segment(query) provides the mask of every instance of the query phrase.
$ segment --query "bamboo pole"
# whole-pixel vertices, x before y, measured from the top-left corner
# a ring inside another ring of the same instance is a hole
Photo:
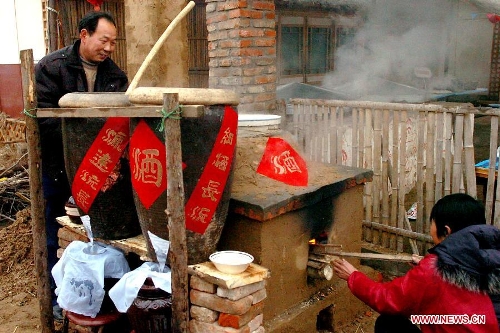
[[[418,115],[418,135],[417,158],[417,211],[416,232],[422,233],[424,228],[424,220],[425,203],[424,192],[425,174],[424,176],[425,168],[425,164],[424,160],[425,154],[426,134],[426,111],[420,111]],[[431,149],[428,146],[427,149]]]
[[[391,202],[391,217],[390,226],[395,227],[397,226],[398,213],[399,187],[399,179],[401,172],[399,172],[400,163],[399,160],[399,143],[400,113],[393,110],[392,135],[392,162],[390,170],[391,185],[392,189]],[[390,249],[396,249],[397,243],[397,239],[394,234],[391,234],[390,241]]]
[[[445,112],[444,117],[444,127],[445,137],[444,141],[445,145],[445,154],[444,161],[445,171],[444,176],[445,174],[444,183],[444,195],[448,195],[451,194],[451,185],[452,163],[452,138],[453,132],[452,121],[453,115],[449,112]]]
[[[328,106],[329,113],[328,124],[328,128],[327,130],[329,142],[329,151],[330,155],[329,158],[329,162],[333,164],[338,164],[337,147],[336,141],[337,135],[335,120],[336,116],[336,109],[337,108]]]
[[[141,65],[139,69],[130,84],[125,94],[128,95],[135,89],[143,74],[145,70],[154,57],[173,30],[178,24],[189,12],[195,5],[195,1],[190,1],[185,7],[172,21],[154,45]]]
[[[455,135],[453,160],[452,177],[452,192],[455,193],[459,192],[463,192],[461,185],[463,177],[462,172],[462,164],[463,142],[463,126],[464,118],[463,114],[455,114]]]
[[[464,155],[465,159],[464,164],[466,180],[466,190],[468,194],[477,199],[477,192],[475,172],[474,144],[473,142],[474,124],[474,114],[466,114],[464,121]]]
[[[339,107],[337,111],[338,111],[337,123],[336,140],[336,145],[337,149],[336,153],[337,159],[337,164],[341,165],[346,163],[343,163],[343,142],[344,134],[346,130],[345,125],[345,107]]]
[[[399,160],[398,199],[398,205],[397,224],[396,224],[398,228],[404,229],[404,215],[406,215],[405,203],[406,185],[406,165],[407,161],[406,154],[407,132],[407,112],[403,109],[400,113],[400,128],[399,137],[396,142],[398,142],[399,146]],[[397,237],[397,245],[396,247],[397,251],[402,252],[403,250],[403,237]]]
[[[380,206],[381,198],[380,194],[382,181],[381,166],[381,160],[378,158],[382,156],[382,110],[376,109],[373,113],[373,144],[371,154],[374,158],[372,163],[373,177],[372,184],[373,182],[373,212],[372,210],[373,218],[373,222],[381,223],[380,210]],[[381,236],[378,232],[374,232],[373,237],[373,243],[378,245],[381,241]]]
[[[430,235],[420,233],[400,228],[388,226],[381,224],[367,221],[363,221],[363,226],[369,227],[390,233],[400,236],[405,237],[432,244],[433,243],[432,238]]]
[[[170,117],[165,120],[165,127],[164,131],[165,139],[167,172],[167,208],[165,211],[168,222],[170,246],[169,258],[172,274],[172,331],[175,333],[188,333],[189,309],[188,280],[188,273],[187,268],[188,264],[185,222],[184,199],[181,141],[180,120]],[[174,110],[178,108],[178,94],[165,94],[163,106],[165,110]]]
[[[498,117],[491,117],[490,130],[490,141],[489,164],[488,172],[487,189],[485,201],[486,219],[489,224],[493,219],[493,201],[495,189],[495,180],[496,172],[495,168],[497,151],[498,130],[498,126],[499,122]]]
[[[436,164],[435,162],[436,167],[435,186],[435,201],[439,200],[443,195],[443,151],[444,147],[443,136],[444,132],[442,127],[441,127],[444,123],[444,117],[443,113],[439,112],[436,117],[436,123],[440,128],[436,132]]]
[[[52,306],[50,283],[50,272],[48,271],[46,229],[45,222],[45,207],[42,186],[40,133],[36,113],[37,102],[35,84],[35,80],[33,60],[33,51],[30,49],[20,51],[23,94],[24,109],[28,111],[31,116],[26,117],[26,138],[28,146],[28,165],[30,184],[31,212],[34,255],[34,261],[37,280],[37,296],[39,304],[41,325],[40,329],[42,333],[54,332],[55,328],[53,319]]]
[[[379,260],[397,262],[406,262],[410,263],[413,262],[413,256],[406,254],[390,254],[368,253],[345,252],[339,251],[333,251],[329,254],[340,256],[338,257],[347,257],[363,259]]]
[[[389,180],[389,125],[390,119],[389,110],[385,109],[384,108],[382,118],[383,116],[382,125],[382,152],[381,157],[382,167],[381,176],[382,184],[381,182],[382,199],[381,220],[382,224],[388,225],[390,224],[389,215],[390,217],[389,206],[389,186],[388,188]],[[382,246],[389,247],[389,235],[386,233],[384,233],[382,239]]]
[[[373,134],[372,129],[372,110],[367,108],[368,109],[364,109],[365,122],[363,127],[359,127],[363,129],[363,135],[359,136],[363,138],[363,163],[361,167],[369,169],[373,167],[372,156],[372,138]],[[373,184],[368,182],[365,186],[365,191],[366,195],[365,206],[366,213],[371,219],[373,216]],[[371,229],[366,229],[366,238],[370,243],[373,239],[373,233]]]
[[[433,206],[435,202],[435,197],[434,186],[435,182],[434,179],[435,163],[436,145],[435,147],[436,116],[435,112],[427,112],[427,135],[426,142],[428,146],[426,148],[426,159],[425,168],[426,172],[425,177],[426,181],[425,206],[425,214],[422,221],[421,230],[417,230],[418,232],[425,233],[429,232],[429,221],[430,211]],[[437,126],[441,126],[441,124],[437,124]]]
[[[352,136],[351,157],[352,155],[351,162],[351,166],[355,167],[359,167],[360,165],[358,161],[359,161],[359,135],[360,137],[359,129],[359,125],[358,121],[360,121],[359,118],[361,116],[357,108],[352,108]]]

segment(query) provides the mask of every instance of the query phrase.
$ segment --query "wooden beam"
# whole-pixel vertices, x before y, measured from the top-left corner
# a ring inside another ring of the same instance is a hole
[[[41,326],[40,328],[42,333],[47,333],[55,331],[52,308],[50,281],[50,272],[48,271],[46,230],[45,221],[45,207],[42,188],[41,159],[41,148],[38,121],[36,117],[37,113],[37,101],[35,87],[35,82],[33,56],[33,51],[30,49],[20,51],[24,107],[24,109],[31,115],[26,117],[26,137],[28,148],[28,165],[30,184],[31,210],[34,260],[37,281],[37,297],[39,302]]]
[[[169,259],[172,275],[172,331],[175,333],[188,333],[189,307],[188,284],[188,264],[185,222],[183,175],[182,168],[181,134],[180,127],[180,121],[178,117],[169,117],[165,119],[165,128],[164,132],[165,138],[167,174],[167,206],[166,213],[168,222],[170,246]],[[163,108],[168,111],[178,109],[178,94],[165,94]]]

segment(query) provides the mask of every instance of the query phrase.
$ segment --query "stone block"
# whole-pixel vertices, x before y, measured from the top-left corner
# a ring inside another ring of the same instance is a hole
[[[198,277],[194,275],[190,277],[190,288],[209,293],[214,294],[216,293],[217,287],[217,286]]]
[[[249,311],[252,305],[252,296],[247,296],[239,300],[235,301],[220,297],[216,295],[192,289],[191,288],[190,295],[190,300],[192,304],[204,307],[220,312],[237,315],[241,315]]]
[[[238,300],[255,292],[259,290],[264,289],[266,285],[265,281],[262,281],[254,283],[248,285],[232,289],[228,289],[220,287],[217,288],[217,295],[221,297],[227,298],[231,300]]]
[[[220,314],[216,311],[207,308],[194,305],[192,305],[190,309],[190,314],[191,318],[199,321],[211,323],[211,322],[215,322],[218,318]]]

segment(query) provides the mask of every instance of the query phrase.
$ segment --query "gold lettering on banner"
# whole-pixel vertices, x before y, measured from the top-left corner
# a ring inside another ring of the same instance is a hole
[[[197,206],[193,208],[190,214],[190,216],[193,220],[201,222],[206,224],[209,221],[206,221],[206,217],[207,218],[210,211],[210,209]]]
[[[230,146],[233,142],[234,137],[234,133],[231,132],[231,128],[229,126],[224,132],[224,134],[220,142],[220,143],[225,144],[229,144]]]
[[[97,167],[100,171],[105,172],[109,172],[108,168],[110,163],[112,162],[111,156],[107,153],[103,153],[102,150],[99,149],[95,155],[91,158],[90,163]]]
[[[90,186],[93,190],[97,190],[96,186],[99,182],[99,178],[98,176],[94,174],[90,174],[90,172],[86,170],[83,170],[80,176],[80,179],[85,182],[85,184]]]
[[[209,198],[213,201],[217,201],[217,198],[214,196],[220,194],[220,191],[218,191],[218,187],[220,186],[220,182],[209,180],[208,186],[206,187],[202,187],[203,192],[202,197],[205,198]]]
[[[290,155],[290,151],[286,150],[288,151],[285,151],[279,155],[273,157],[272,159],[275,169],[275,173],[277,174],[281,174],[292,173],[297,172],[302,173],[302,171],[298,165],[294,157]]]
[[[80,189],[77,194],[76,197],[76,201],[85,207],[88,207],[89,203],[88,201],[90,197],[90,194],[87,192],[81,189]]]
[[[163,167],[161,163],[157,157],[158,157],[160,153],[158,149],[146,149],[142,151],[136,147],[133,152],[135,162],[134,175],[134,179],[146,183],[154,184],[155,186],[160,187],[162,182],[163,174]]]
[[[106,136],[102,137],[103,141],[108,144],[108,145],[121,152],[123,150],[122,146],[123,142],[127,137],[126,133],[121,132],[117,132],[110,128],[106,130]]]
[[[213,165],[217,168],[222,171],[224,171],[227,169],[228,165],[229,157],[220,153],[219,152],[216,156],[216,158],[213,162],[212,165]]]

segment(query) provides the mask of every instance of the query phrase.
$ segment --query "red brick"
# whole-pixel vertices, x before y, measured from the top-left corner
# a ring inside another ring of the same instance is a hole
[[[275,10],[275,6],[274,1],[254,1],[253,3],[253,7],[254,9],[269,10],[273,11]]]
[[[264,302],[260,302],[252,306],[249,311],[241,315],[236,315],[225,313],[220,313],[218,321],[218,325],[226,327],[231,327],[237,329],[241,328],[248,323],[258,315],[262,313],[264,306]]]

